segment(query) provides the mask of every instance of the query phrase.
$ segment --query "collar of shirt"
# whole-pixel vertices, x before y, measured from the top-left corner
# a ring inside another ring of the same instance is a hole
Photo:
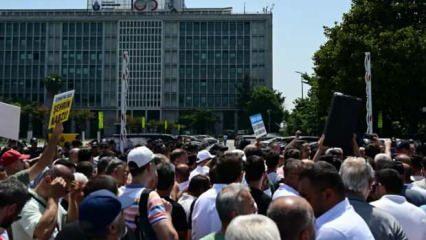
[[[144,188],[143,184],[131,183],[133,184],[129,184],[124,187],[132,189],[140,188]]]
[[[280,184],[279,189],[280,190],[284,190],[292,193],[296,195],[299,195],[299,192],[297,190],[290,186],[286,184]]]
[[[380,200],[384,199],[397,203],[401,204],[402,203],[406,202],[406,198],[403,196],[398,195],[394,195],[388,194],[390,195],[384,195]]]
[[[321,226],[328,222],[329,222],[337,218],[352,207],[349,202],[347,198],[346,198],[340,202],[316,219],[316,227],[317,229],[321,228]]]
[[[366,202],[362,197],[358,196],[357,195],[352,193],[348,193],[347,196],[348,199],[352,201]]]

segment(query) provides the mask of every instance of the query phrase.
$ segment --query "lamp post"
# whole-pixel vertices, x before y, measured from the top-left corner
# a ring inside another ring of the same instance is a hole
[[[301,88],[301,97],[303,101],[304,97],[304,92],[303,85],[305,84],[309,84],[308,81],[304,80],[303,75],[307,73],[303,73],[299,71],[294,71],[299,74],[300,74]]]

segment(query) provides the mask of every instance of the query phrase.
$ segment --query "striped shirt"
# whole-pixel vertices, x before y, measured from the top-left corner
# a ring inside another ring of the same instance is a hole
[[[142,192],[145,188],[141,185],[132,184],[121,187],[121,196],[129,198],[133,200],[133,204],[128,208],[124,209],[124,215],[126,224],[130,229],[134,231],[137,227],[135,222],[135,218],[139,216],[139,206],[140,196]],[[151,225],[167,219],[167,213],[160,197],[157,194],[157,197],[150,197],[148,200],[148,211],[147,209],[148,216],[148,220]]]

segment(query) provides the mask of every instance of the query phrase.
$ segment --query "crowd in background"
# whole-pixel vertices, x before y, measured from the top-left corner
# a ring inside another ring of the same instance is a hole
[[[361,147],[354,141],[351,153],[345,153],[342,149],[323,145],[324,137],[320,139],[315,150],[305,142],[296,138],[283,148],[274,142],[265,148],[257,142],[232,151],[221,143],[210,146],[193,145],[182,141],[166,143],[160,140],[150,141],[144,146],[135,146],[123,153],[118,152],[114,142],[106,140],[94,141],[84,145],[80,140],[58,146],[63,128],[60,124],[53,131],[46,146],[40,150],[36,141],[26,148],[12,141],[1,149],[0,172],[0,239],[28,240],[33,239],[130,239],[192,239],[215,240],[260,239],[397,239],[426,240],[426,188],[424,152],[408,141],[398,142],[393,149],[391,140],[380,141],[376,135],[366,146]]]

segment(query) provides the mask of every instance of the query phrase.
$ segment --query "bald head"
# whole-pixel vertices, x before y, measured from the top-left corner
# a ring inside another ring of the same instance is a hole
[[[190,170],[188,165],[186,164],[179,164],[176,166],[175,173],[176,181],[179,183],[183,182],[188,181],[190,173]]]
[[[395,159],[397,161],[399,161],[403,163],[410,164],[411,162],[411,158],[406,154],[398,154]]]
[[[272,202],[267,211],[267,216],[271,218],[277,225],[279,229],[282,240],[314,239],[315,235],[314,228],[314,223],[315,219],[313,210],[309,203],[303,198],[296,196],[287,196],[278,198]]]

